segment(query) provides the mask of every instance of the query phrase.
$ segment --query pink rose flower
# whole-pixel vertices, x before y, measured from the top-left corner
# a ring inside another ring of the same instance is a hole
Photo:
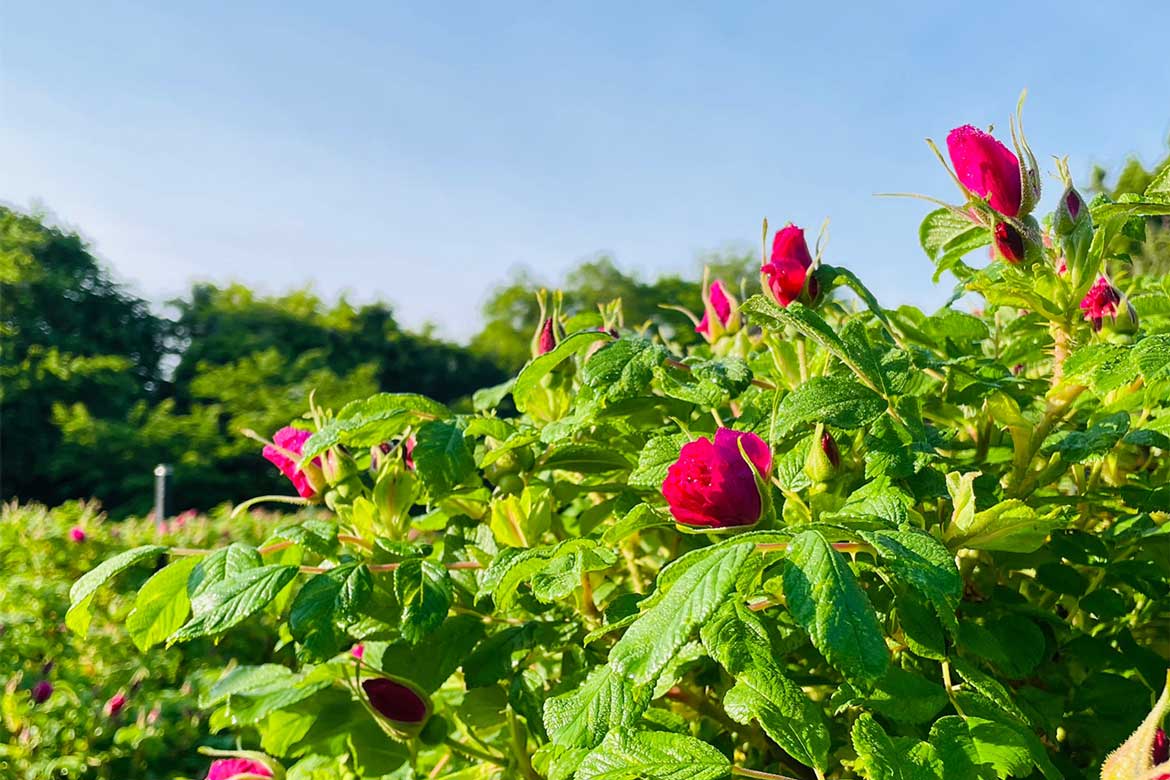
[[[809,269],[813,263],[802,229],[794,225],[789,225],[776,233],[774,239],[772,253],[769,263],[763,265],[761,270],[766,280],[766,290],[779,305],[786,307],[799,297],[804,290]]]
[[[995,210],[1009,217],[1019,217],[1022,203],[1022,180],[1019,162],[1015,154],[991,135],[969,124],[953,129],[947,136],[948,152],[960,182],[973,193],[986,199]]]
[[[124,693],[118,692],[108,700],[104,706],[104,712],[107,717],[116,717],[124,708],[127,702],[127,698]]]
[[[767,481],[772,465],[772,453],[767,444],[755,434],[719,428],[713,440],[701,438],[682,446],[678,460],[669,469],[661,490],[676,521],[687,526],[716,529],[753,525],[760,520],[763,509],[763,501],[753,468]],[[739,448],[740,441],[751,463],[744,460]]]
[[[263,457],[277,467],[285,477],[291,481],[298,494],[304,498],[311,498],[317,493],[308,475],[289,454],[300,456],[305,443],[311,436],[311,432],[291,427],[285,427],[276,432],[273,439],[276,446],[266,445],[263,450]],[[320,469],[320,458],[315,458],[310,467]]]
[[[1099,277],[1080,303],[1085,319],[1091,323],[1095,331],[1100,331],[1103,325],[1104,317],[1116,318],[1118,306],[1121,302],[1120,292],[1104,277]]]
[[[211,765],[206,780],[230,780],[243,777],[273,777],[272,772],[269,767],[259,761],[243,758],[216,759]]]

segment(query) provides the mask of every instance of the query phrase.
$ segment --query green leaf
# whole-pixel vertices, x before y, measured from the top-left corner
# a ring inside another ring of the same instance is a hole
[[[845,504],[835,511],[821,513],[821,519],[829,521],[838,518],[864,518],[875,517],[883,519],[893,525],[898,525],[906,522],[909,516],[908,511],[914,504],[913,497],[900,488],[893,486],[885,475],[881,475],[851,492]]]
[[[785,436],[801,424],[821,422],[837,428],[854,429],[863,427],[886,412],[887,404],[880,396],[853,380],[843,376],[826,376],[812,378],[784,397],[777,408],[774,422],[776,434]]]
[[[463,430],[452,422],[433,421],[420,426],[416,434],[416,442],[412,455],[416,472],[432,497],[444,496],[476,470],[472,453],[465,440]]]
[[[690,437],[682,433],[652,437],[641,450],[637,468],[628,476],[627,483],[631,488],[650,490],[659,490],[666,478],[669,467],[678,460],[682,446],[690,441]]]
[[[930,259],[935,262],[938,270],[934,278],[936,282],[943,271],[955,265],[968,253],[991,243],[991,231],[948,208],[939,208],[927,214],[919,227],[919,236],[920,244]]]
[[[784,591],[789,610],[798,623],[808,632],[814,645],[832,665],[848,678],[869,681],[877,680],[884,674],[889,663],[889,654],[873,606],[859,585],[845,558],[833,548],[820,532],[808,529],[793,538],[783,576]]]
[[[891,664],[885,676],[874,685],[873,689],[865,692],[856,690],[846,682],[832,697],[838,712],[845,706],[860,706],[874,711],[893,721],[913,724],[931,722],[947,704],[948,698],[942,686],[915,673],[907,671]]]
[[[548,452],[538,464],[538,469],[556,469],[581,473],[597,473],[631,469],[632,464],[624,453],[611,447],[594,444],[570,443],[558,446]]]
[[[666,732],[618,730],[610,734],[581,762],[576,775],[577,780],[721,780],[731,775],[731,765],[728,759],[714,747],[694,737]]]
[[[567,336],[552,350],[533,359],[520,372],[512,389],[512,396],[518,411],[525,412],[532,394],[540,385],[543,379],[562,362],[582,349],[600,340],[607,340],[611,338],[607,333],[595,330],[574,333]]]
[[[390,739],[386,735],[373,719],[366,718],[360,720],[347,729],[346,743],[353,760],[353,769],[359,778],[388,777],[411,758],[411,752],[408,746]]]
[[[637,684],[651,683],[692,635],[717,609],[734,586],[739,569],[754,549],[753,543],[734,543],[725,547],[717,548],[682,574],[667,594],[636,620],[611,650],[609,660],[611,666]]]
[[[91,620],[90,606],[96,590],[119,573],[139,563],[154,558],[165,552],[167,548],[157,545],[145,545],[125,551],[105,561],[79,578],[70,588],[70,605],[65,618],[66,625],[74,632],[83,636],[87,633]]]
[[[191,598],[192,619],[168,638],[168,645],[204,636],[214,636],[236,625],[262,609],[297,575],[297,566],[269,565],[246,570],[231,575],[205,589]]]
[[[911,529],[892,531],[861,531],[860,536],[869,542],[886,562],[897,579],[919,591],[931,604],[944,624],[952,630],[957,628],[955,613],[962,595],[963,583],[953,555],[943,544],[925,532]]]
[[[401,632],[408,641],[417,642],[436,629],[442,624],[452,603],[452,584],[449,574],[445,568],[428,560],[410,559],[402,562],[395,571],[394,580],[395,593],[401,608]]]
[[[607,529],[603,532],[602,540],[605,544],[616,545],[625,539],[644,530],[657,527],[664,527],[672,524],[672,520],[646,503],[639,503]]]
[[[339,652],[341,638],[336,630],[337,624],[353,622],[359,618],[358,611],[373,592],[373,582],[369,569],[363,564],[347,563],[314,576],[300,589],[290,608],[288,626],[293,638],[302,643],[314,658],[325,659]]]
[[[869,713],[862,713],[853,724],[851,735],[853,747],[858,757],[854,767],[870,780],[943,780],[944,764],[929,744],[906,738],[892,739]]]
[[[1064,516],[1058,509],[1040,517],[1032,507],[1016,499],[1009,499],[981,512],[974,514],[969,524],[965,527],[952,523],[946,530],[945,539],[951,547],[1011,552],[1032,552],[1040,548],[1051,531],[1064,526],[1066,522]]]
[[[1099,420],[1084,432],[1077,431],[1067,434],[1046,451],[1058,451],[1066,462],[1075,463],[1100,460],[1119,442],[1129,429],[1129,414],[1122,411],[1107,416]]]
[[[314,519],[310,519],[301,523],[281,526],[272,532],[270,540],[275,541],[284,540],[293,542],[307,550],[322,556],[332,556],[338,551],[338,543],[337,539],[338,527],[335,522]]]
[[[1013,696],[1001,683],[981,671],[968,661],[959,657],[952,657],[951,662],[954,668],[971,687],[981,696],[1001,712],[1014,721],[1026,726],[1030,725],[1027,717],[1015,703]]]
[[[1133,349],[1134,356],[1138,367],[1147,382],[1153,382],[1170,377],[1170,335],[1161,334],[1147,337],[1141,340]]]
[[[227,547],[216,550],[202,559],[192,572],[188,582],[188,596],[193,599],[213,585],[222,581],[235,574],[264,565],[263,560],[256,548],[239,542],[234,542]]]
[[[1163,165],[1162,169],[1152,179],[1146,189],[1143,196],[1146,201],[1165,204],[1170,204],[1170,165]]]
[[[458,668],[483,636],[486,629],[481,619],[471,615],[453,615],[429,636],[426,651],[421,653],[418,647],[406,642],[399,642],[389,645],[379,653],[368,646],[364,660],[378,668],[407,678],[428,693],[438,690]]]
[[[544,706],[544,724],[547,732],[554,743],[570,747],[594,748],[612,730],[637,723],[649,704],[653,686],[648,685],[636,686],[610,666],[602,666],[594,669],[580,687],[567,693],[548,698]]]
[[[524,488],[520,494],[499,497],[492,501],[491,508],[490,528],[498,543],[511,547],[531,547],[537,545],[544,534],[549,530],[552,520],[552,496],[546,487],[535,483]]]
[[[447,407],[422,395],[407,393],[380,393],[366,399],[352,402],[343,407],[334,419],[329,422],[307,440],[302,451],[302,457],[306,459],[317,457],[330,447],[339,443],[359,447],[372,446],[391,439],[398,435],[409,425],[425,420],[447,419],[452,415]]]
[[[830,736],[820,708],[811,701],[800,688],[783,675],[775,663],[765,658],[755,658],[750,665],[735,675],[735,685],[724,695],[723,708],[732,720],[747,725],[753,720],[758,720],[765,733],[796,760],[806,765],[827,770]]]
[[[134,608],[126,618],[125,627],[138,649],[144,652],[154,645],[164,641],[185,622],[190,610],[190,603],[187,590],[188,578],[201,558],[195,556],[179,559],[154,574],[138,592]]]
[[[668,353],[664,347],[647,339],[626,337],[610,343],[594,354],[585,365],[582,376],[586,385],[597,390],[609,401],[616,401],[637,396],[649,386],[654,374],[654,369],[659,366],[667,359]]]

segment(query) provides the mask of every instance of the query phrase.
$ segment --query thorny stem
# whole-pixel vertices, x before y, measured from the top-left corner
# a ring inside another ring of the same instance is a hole
[[[943,660],[941,663],[942,676],[947,695],[958,715],[962,717],[966,717],[954,694],[954,688],[951,676],[949,660]]]

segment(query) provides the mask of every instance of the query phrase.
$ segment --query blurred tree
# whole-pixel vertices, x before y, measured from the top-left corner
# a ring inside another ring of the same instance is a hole
[[[1147,217],[1117,237],[1111,246],[1115,252],[1129,258],[1131,266],[1127,269],[1127,275],[1152,281],[1160,280],[1170,274],[1170,217]],[[1103,193],[1115,201],[1126,195],[1141,196],[1155,176],[1170,165],[1170,154],[1163,160],[1147,170],[1140,161],[1134,158],[1129,159],[1120,170],[1114,183],[1109,183],[1109,171],[1097,165],[1092,172],[1089,188],[1092,193]],[[1141,241],[1141,232],[1144,226],[1145,241]]]
[[[52,467],[62,443],[61,432],[51,423],[53,404],[85,403],[96,417],[123,418],[135,407],[162,391],[161,364],[165,350],[163,322],[151,313],[148,304],[118,286],[92,256],[79,236],[45,224],[44,214],[22,214],[0,206],[0,496],[37,498],[54,504],[72,496],[69,488],[59,483]]]

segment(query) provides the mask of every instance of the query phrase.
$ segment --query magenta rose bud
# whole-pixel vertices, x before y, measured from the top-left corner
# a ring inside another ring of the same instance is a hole
[[[948,152],[960,182],[972,193],[987,200],[995,210],[1009,217],[1020,216],[1022,201],[1022,179],[1020,165],[1016,155],[991,135],[969,124],[953,129],[946,138]]]
[[[1154,766],[1170,761],[1170,740],[1163,729],[1158,728],[1155,733],[1151,755]]]
[[[41,704],[49,699],[53,692],[53,687],[50,681],[41,679],[31,688],[31,697],[34,704]]]
[[[370,707],[387,722],[388,727],[401,736],[412,737],[419,733],[430,715],[431,705],[429,697],[413,685],[404,680],[388,677],[377,677],[363,680],[361,686],[367,697]]]
[[[305,443],[311,436],[311,432],[288,426],[277,431],[273,438],[275,446],[266,445],[263,450],[263,457],[277,467],[283,475],[291,481],[298,494],[303,498],[313,498],[317,492],[317,486],[322,484],[320,458],[315,458],[309,465],[297,465]]]
[[[413,471],[415,468],[415,464],[413,458],[413,452],[417,443],[416,438],[412,435],[405,440],[403,444],[404,456],[404,464],[407,469]]]
[[[1058,236],[1067,236],[1072,233],[1081,220],[1089,217],[1089,211],[1078,191],[1069,184],[1062,195],[1053,218],[1053,228]]]
[[[704,296],[704,313],[695,330],[709,342],[715,342],[724,332],[737,330],[739,326],[739,318],[736,312],[736,303],[734,298],[729,294],[721,281],[716,279],[708,287]]]
[[[756,475],[766,484],[772,467],[772,453],[767,444],[755,434],[719,428],[713,440],[701,438],[682,446],[678,459],[669,469],[661,490],[677,523],[696,528],[721,529],[755,525],[762,517],[764,501]],[[746,461],[740,451],[740,443],[750,462]]]
[[[835,468],[840,467],[841,458],[839,449],[837,444],[831,433],[826,429],[823,433],[821,439],[821,448],[831,464]]]
[[[543,355],[553,350],[556,345],[556,339],[553,318],[546,318],[542,324],[538,338],[538,355]]]
[[[83,543],[87,538],[87,534],[83,529],[77,526],[75,526],[69,529],[69,538],[75,543]]]
[[[127,698],[122,692],[118,692],[108,700],[104,706],[104,712],[107,717],[113,718],[120,714],[127,702]]]
[[[353,645],[350,652],[353,657],[359,660],[363,659],[364,653],[364,645],[360,643]]]
[[[808,271],[812,264],[812,259],[802,229],[794,225],[789,225],[775,234],[770,261],[761,268],[765,290],[779,305],[786,307],[799,297],[805,288]]]
[[[244,758],[229,758],[216,760],[211,764],[206,780],[233,780],[247,778],[263,777],[265,778],[273,776],[271,769],[261,762]]]
[[[1092,324],[1094,331],[1101,331],[1105,316],[1116,318],[1118,305],[1121,301],[1120,292],[1104,277],[1099,277],[1079,304],[1084,314],[1084,318]]]
[[[1025,240],[1019,231],[1009,223],[1003,222],[997,222],[994,229],[994,241],[997,255],[1010,263],[1017,264],[1023,260],[1026,254]]]

